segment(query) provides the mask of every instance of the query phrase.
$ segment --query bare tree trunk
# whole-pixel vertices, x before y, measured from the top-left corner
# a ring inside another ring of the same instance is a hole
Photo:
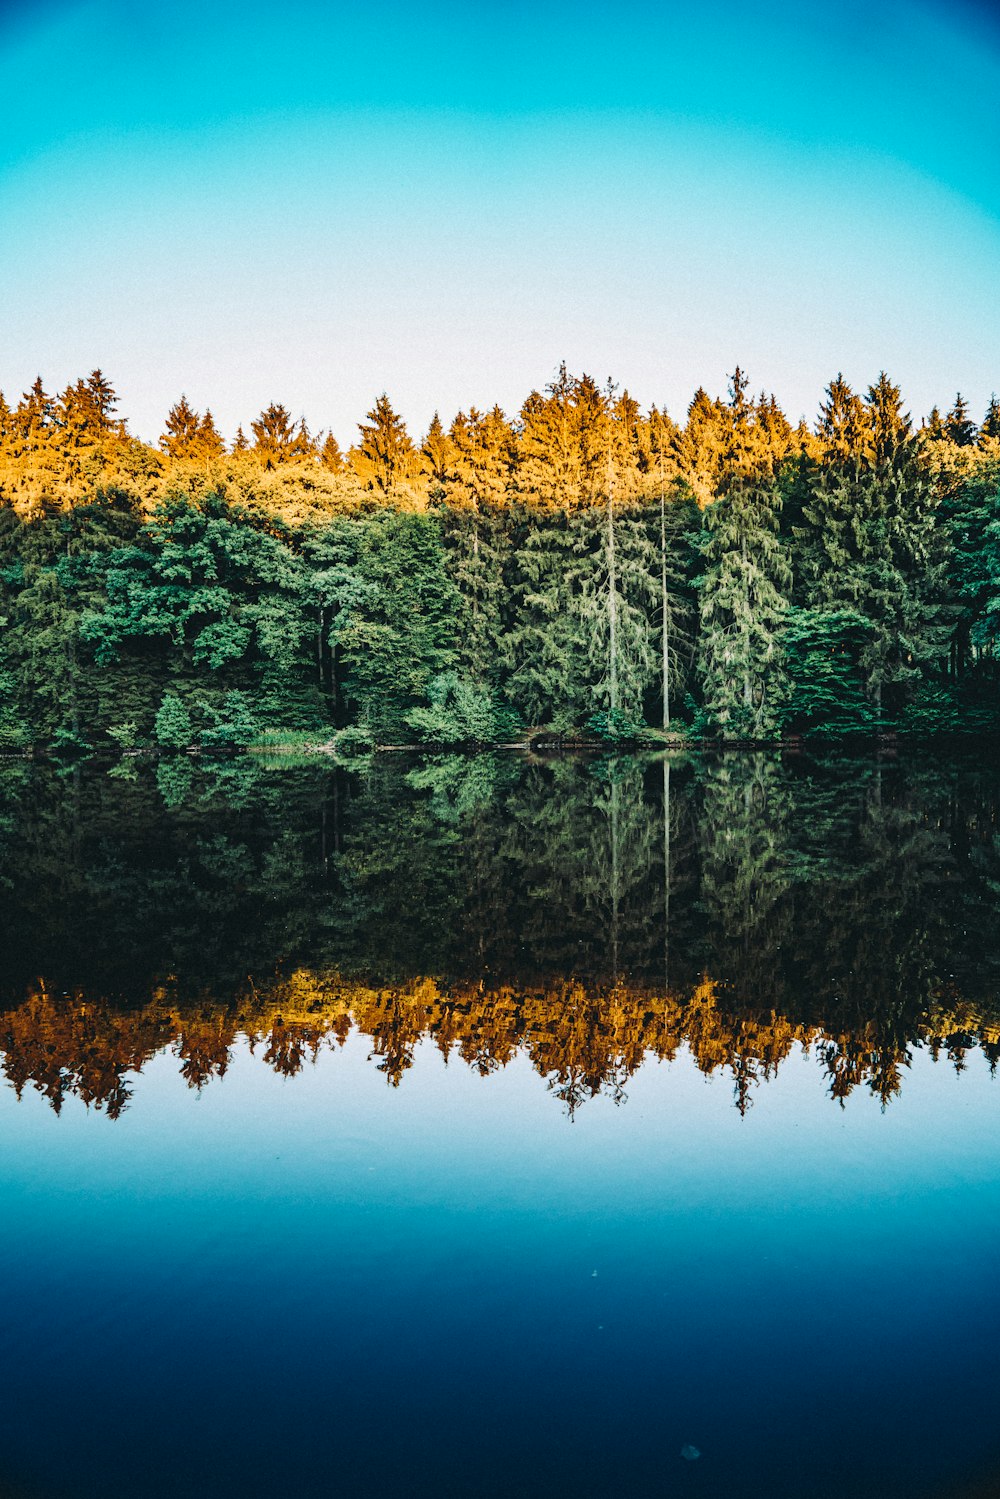
[[[614,484],[611,460],[609,452],[608,475],[607,527],[608,591],[609,653],[609,683],[610,713],[615,714],[619,705],[617,638],[617,592],[614,519],[613,508],[614,497],[613,492]]]
[[[664,732],[668,732],[670,726],[669,703],[669,617],[667,583],[666,545],[665,524],[665,499],[663,491],[661,472],[660,514],[661,582],[662,679],[662,725]]]

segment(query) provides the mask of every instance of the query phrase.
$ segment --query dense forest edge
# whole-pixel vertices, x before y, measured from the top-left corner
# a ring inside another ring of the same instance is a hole
[[[628,393],[561,368],[544,392],[532,391],[515,417],[470,409],[414,441],[386,395],[379,396],[348,452],[275,402],[227,447],[211,415],[178,400],[155,447],[131,436],[112,385],[99,370],[52,396],[39,379],[14,407],[0,395],[0,750],[167,752],[232,748],[333,749],[345,757],[379,746],[716,741],[760,745],[802,736],[888,736],[994,732],[999,728],[997,642],[1000,619],[1000,405],[994,397],[978,426],[962,397],[915,425],[886,374],[861,396],[838,376],[827,389],[814,426],[790,424],[773,395],[754,396],[737,368],[725,402],[697,390],[682,425],[654,406],[645,415]]]

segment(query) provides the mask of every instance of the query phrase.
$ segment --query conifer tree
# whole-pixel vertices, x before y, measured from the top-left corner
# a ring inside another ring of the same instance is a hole
[[[253,452],[268,470],[284,463],[315,457],[315,449],[303,418],[295,425],[286,407],[278,403],[271,403],[251,425],[255,440]]]
[[[579,556],[594,536],[584,512],[525,508],[517,513],[516,541],[511,566],[511,619],[499,642],[499,653],[505,668],[505,694],[527,724],[552,727],[562,732],[584,724],[594,708],[590,684],[590,628],[579,607]]]
[[[954,406],[944,420],[944,430],[950,441],[961,447],[974,446],[978,435],[978,430],[975,422],[970,419],[968,404],[960,392],[956,394]]]
[[[719,490],[727,450],[731,441],[732,425],[730,410],[720,400],[712,400],[700,386],[689,405],[686,422],[676,439],[676,456],[680,472],[702,508],[712,502]]]
[[[700,599],[700,659],[704,706],[709,722],[726,737],[761,739],[771,737],[780,724],[786,692],[781,658],[780,633],[787,610],[791,571],[779,537],[780,495],[770,464],[745,460],[733,474],[726,491],[705,513],[706,537]]]
[[[922,429],[930,440],[942,442],[947,436],[944,419],[942,417],[939,407],[935,405],[924,422]]]
[[[992,394],[981,426],[979,430],[979,440],[980,446],[985,446],[989,441],[1000,439],[1000,402],[995,394]]]
[[[343,472],[345,467],[345,461],[337,439],[332,432],[326,432],[319,453],[321,465],[328,471],[334,474],[339,474]]]
[[[171,408],[166,417],[165,430],[159,440],[160,447],[172,458],[183,458],[191,456],[191,448],[197,437],[199,426],[198,414],[187,400],[186,395],[182,394],[179,400]]]
[[[400,489],[419,472],[419,456],[415,451],[404,422],[394,410],[384,391],[377,399],[365,423],[358,423],[361,440],[353,455],[359,476],[368,488],[388,498],[396,496]]]
[[[862,643],[858,664],[878,722],[883,718],[885,689],[893,688],[898,707],[903,687],[917,678],[921,665],[929,665],[945,653],[948,631],[942,608],[943,576],[939,536],[935,527],[936,503],[930,479],[920,460],[919,443],[902,408],[899,390],[883,374],[868,392],[860,421],[854,425],[862,437],[850,447],[838,443],[816,480],[812,502],[805,508],[802,552],[804,560],[804,601],[811,609],[837,613],[860,622]]]
[[[196,443],[198,457],[203,461],[214,460],[222,457],[225,451],[225,446],[222,438],[216,426],[213,415],[210,409],[206,409],[198,428]]]
[[[453,454],[453,445],[441,422],[439,413],[435,410],[430,426],[421,446],[421,451],[426,461],[428,475],[430,482],[432,498],[444,498]]]
[[[864,403],[844,379],[841,373],[828,386],[825,401],[821,404],[817,426],[817,434],[828,454],[838,458],[862,454],[869,439],[870,424]]]

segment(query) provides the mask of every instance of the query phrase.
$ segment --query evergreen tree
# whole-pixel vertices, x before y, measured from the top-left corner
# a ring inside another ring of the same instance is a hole
[[[431,516],[383,510],[362,521],[348,521],[335,528],[325,548],[334,566],[331,575],[332,614],[331,641],[340,658],[343,698],[356,709],[362,723],[380,739],[406,733],[406,714],[425,702],[431,682],[455,667],[456,643],[464,629],[462,602],[447,573],[439,522]]]
[[[427,433],[421,446],[421,451],[425,459],[431,488],[431,497],[437,499],[444,498],[453,454],[453,446],[449,437],[445,432],[438,412],[435,411]]]
[[[968,404],[959,391],[956,395],[954,406],[944,420],[944,430],[950,441],[961,447],[973,446],[976,442],[978,434],[976,423],[970,419]]]
[[[268,470],[285,463],[315,457],[315,449],[303,418],[296,426],[285,406],[273,402],[251,425],[255,440],[252,451]]]
[[[859,456],[866,450],[870,437],[870,420],[863,401],[843,378],[841,373],[828,386],[825,401],[821,404],[816,430],[830,458],[843,459],[849,456]]]
[[[731,410],[721,402],[710,398],[700,386],[689,405],[685,427],[678,433],[675,448],[679,471],[702,508],[711,503],[719,491],[726,457],[732,435]]]
[[[332,432],[327,432],[320,448],[320,462],[325,469],[334,474],[339,474],[343,472],[345,467],[345,461],[338,442]]]
[[[394,410],[384,391],[367,414],[367,422],[358,424],[361,440],[353,455],[356,468],[365,487],[391,499],[418,474],[420,463],[403,421]]]
[[[167,415],[165,423],[165,431],[159,440],[161,449],[172,458],[185,458],[191,456],[191,449],[196,440],[199,429],[199,414],[193,409],[183,393],[178,401],[173,405]]]
[[[503,666],[506,696],[526,723],[565,732],[583,725],[594,710],[590,664],[590,621],[580,607],[580,556],[593,542],[595,526],[587,512],[525,509],[518,511],[511,571],[511,620],[498,643]]]
[[[945,426],[945,422],[937,405],[935,405],[923,424],[923,430],[929,439],[935,441],[945,440],[948,435]]]
[[[851,615],[863,622],[863,642],[857,662],[879,722],[883,715],[885,689],[892,689],[896,709],[901,705],[904,688],[946,652],[948,629],[942,608],[943,572],[935,526],[935,496],[907,415],[903,413],[898,389],[883,375],[867,394],[863,424],[867,441],[850,451],[838,444],[817,477],[812,501],[805,509],[801,553],[804,563],[803,599],[809,608]]]
[[[995,394],[992,394],[981,426],[979,430],[979,441],[981,446],[985,446],[989,441],[1000,439],[1000,402]]]
[[[780,724],[784,706],[785,686],[780,647],[780,633],[787,609],[791,572],[779,539],[780,495],[770,465],[752,461],[733,474],[725,494],[707,510],[700,601],[700,659],[704,706],[709,723],[726,737],[761,739],[772,737]]]

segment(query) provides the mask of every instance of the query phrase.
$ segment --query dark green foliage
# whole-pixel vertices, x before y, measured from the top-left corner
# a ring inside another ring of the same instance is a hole
[[[447,672],[431,680],[427,690],[428,706],[419,706],[405,714],[405,721],[418,741],[446,745],[490,745],[510,740],[519,732],[520,724],[515,713],[498,705],[488,688],[461,679],[453,672]]]
[[[462,624],[462,600],[447,572],[440,522],[432,516],[382,510],[363,522],[344,522],[338,529],[328,556],[332,564],[327,573],[334,613],[329,636],[340,659],[345,702],[378,739],[394,738],[406,732],[406,713],[424,700],[431,681],[454,666]]]
[[[759,466],[734,477],[725,496],[707,510],[704,569],[700,584],[700,655],[704,709],[712,728],[727,738],[767,739],[775,734],[783,718],[787,688],[779,637],[788,605],[791,569],[779,541],[780,493],[769,469]]]
[[[866,620],[851,610],[813,610],[794,608],[788,612],[780,635],[789,686],[785,725],[792,731],[832,734],[851,734],[873,729],[875,722],[872,704],[866,692],[861,663],[867,632]]]

